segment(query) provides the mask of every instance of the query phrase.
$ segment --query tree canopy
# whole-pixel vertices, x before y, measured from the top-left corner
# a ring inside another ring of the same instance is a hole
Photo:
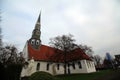
[[[51,46],[55,48],[63,51],[64,53],[64,51],[69,53],[72,49],[73,50],[77,48],[81,48],[87,55],[91,57],[93,53],[92,47],[90,47],[86,45],[80,44],[76,44],[75,42],[76,40],[72,37],[75,37],[71,34],[67,34],[69,35],[56,36],[58,37],[51,38],[49,43],[50,45]]]
[[[21,63],[25,60],[24,59],[22,55],[22,52],[18,53],[17,48],[14,46],[13,46],[7,45],[9,46],[2,47],[0,53],[0,62],[5,65],[8,64],[17,63]]]
[[[55,48],[57,49],[61,49],[60,50],[68,52],[72,50],[76,47],[75,40],[74,38],[73,40],[73,35],[69,34],[70,35],[65,35],[54,37],[56,38],[51,38],[50,41],[50,45]]]

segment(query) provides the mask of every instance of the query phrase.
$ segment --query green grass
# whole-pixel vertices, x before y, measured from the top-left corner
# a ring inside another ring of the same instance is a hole
[[[95,73],[82,74],[76,74],[66,75],[62,75],[56,76],[58,79],[63,80],[95,80],[100,78],[103,77],[110,76],[108,74],[115,72],[114,70],[101,70],[103,71],[93,72]],[[120,73],[120,70],[119,71]]]

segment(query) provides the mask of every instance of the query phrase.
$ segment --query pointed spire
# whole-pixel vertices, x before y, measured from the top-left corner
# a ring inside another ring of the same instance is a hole
[[[39,48],[41,44],[40,36],[41,34],[41,30],[40,32],[41,25],[40,21],[41,17],[41,11],[39,15],[39,16],[35,25],[35,27],[32,33],[32,35],[29,41],[32,47],[36,49],[40,49]]]
[[[39,16],[34,29],[32,34],[32,38],[35,38],[40,39],[41,31],[40,32],[41,25],[40,21],[41,17],[41,11],[39,15]]]
[[[37,21],[36,24],[37,25],[41,26],[41,10]]]
[[[41,10],[37,21],[38,22],[40,23],[41,19]]]

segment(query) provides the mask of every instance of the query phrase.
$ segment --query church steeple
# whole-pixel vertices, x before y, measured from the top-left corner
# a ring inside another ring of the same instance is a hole
[[[32,38],[40,39],[41,31],[40,33],[41,23],[40,21],[41,17],[41,11],[39,15],[39,16],[34,29],[32,34]]]
[[[41,29],[41,11],[38,18],[38,19],[35,25],[35,27],[32,33],[31,39],[29,41],[32,47],[36,49],[40,49],[39,48],[41,44],[40,36],[41,34],[40,27]]]
[[[38,18],[38,19],[36,23],[35,29],[39,29],[40,31],[41,23],[41,11]]]

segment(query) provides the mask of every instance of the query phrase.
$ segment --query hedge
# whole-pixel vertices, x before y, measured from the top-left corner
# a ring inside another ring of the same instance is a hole
[[[29,78],[29,80],[58,80],[58,79],[49,73],[41,71],[37,72],[36,72],[32,74]]]

